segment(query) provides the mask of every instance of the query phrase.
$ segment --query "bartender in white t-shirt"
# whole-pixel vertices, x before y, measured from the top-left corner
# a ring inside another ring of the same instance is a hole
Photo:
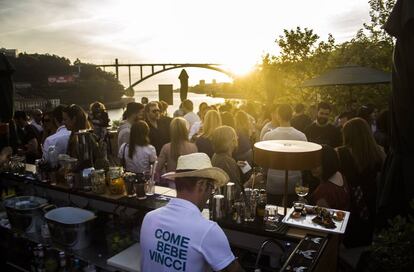
[[[213,190],[214,186],[224,186],[230,178],[223,170],[212,166],[209,157],[203,153],[193,153],[188,155],[180,156],[178,159],[176,172],[167,173],[163,177],[174,180],[176,185],[177,193],[177,198],[171,199],[167,205],[163,207],[150,212],[144,217],[140,235],[141,257],[141,271],[145,272],[178,271],[202,272],[211,270],[218,271],[243,271],[232,252],[228,241],[222,229],[214,222],[206,219],[202,216],[201,212]]]

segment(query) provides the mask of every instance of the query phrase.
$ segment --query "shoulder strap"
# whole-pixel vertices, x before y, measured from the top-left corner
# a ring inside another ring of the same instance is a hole
[[[125,154],[126,146],[129,144],[125,143],[123,150],[123,154],[121,159],[121,163],[124,168],[125,168],[126,164]]]

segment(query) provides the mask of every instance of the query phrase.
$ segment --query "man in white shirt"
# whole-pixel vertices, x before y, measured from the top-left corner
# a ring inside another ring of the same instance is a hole
[[[31,113],[31,119],[30,123],[37,131],[39,135],[41,135],[43,131],[43,127],[42,120],[43,114],[41,110],[39,109],[33,109]]]
[[[200,117],[195,113],[193,111],[193,102],[190,100],[187,99],[183,101],[181,105],[182,105],[182,110],[184,111],[184,115],[183,118],[186,119],[189,124],[189,128],[191,129],[191,127],[195,124],[193,123],[199,122],[201,121]]]
[[[231,250],[227,239],[221,228],[214,222],[206,219],[202,216],[201,211],[205,205],[215,186],[224,186],[230,178],[223,170],[212,166],[209,157],[203,153],[194,153],[178,157],[176,172],[167,173],[162,177],[175,180],[177,192],[177,198],[171,199],[167,205],[163,207],[148,213],[144,218],[140,235],[141,257],[141,271],[159,272],[164,271],[180,271],[203,272],[209,269],[216,271],[243,271]]]
[[[42,150],[43,154],[43,159],[48,160],[48,151],[50,146],[55,146],[58,154],[64,154],[67,152],[67,148],[70,135],[71,135],[71,131],[67,130],[64,124],[63,120],[63,116],[62,112],[65,107],[64,105],[59,105],[52,111],[53,120],[58,128],[55,133],[46,138],[43,144]]]
[[[292,117],[292,108],[286,104],[281,104],[277,109],[277,120],[280,126],[267,133],[263,136],[263,140],[288,140],[307,141],[305,134],[294,128],[290,125],[290,121]],[[268,199],[270,203],[277,204],[281,204],[281,201],[284,190],[284,178],[285,172],[281,170],[268,169],[267,178],[266,190],[268,195]],[[295,194],[294,189],[296,183],[301,181],[301,171],[289,171],[289,181],[288,194]]]
[[[279,125],[277,117],[277,108],[275,105],[271,113],[271,121],[266,123],[261,130],[259,139],[261,140],[259,141],[263,141],[264,135],[269,132],[278,127]]]

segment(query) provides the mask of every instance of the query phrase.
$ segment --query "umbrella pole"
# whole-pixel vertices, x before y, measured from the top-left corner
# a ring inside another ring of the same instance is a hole
[[[286,217],[287,211],[287,205],[288,189],[288,170],[285,170],[285,178],[284,195],[283,201],[284,209],[284,214]]]

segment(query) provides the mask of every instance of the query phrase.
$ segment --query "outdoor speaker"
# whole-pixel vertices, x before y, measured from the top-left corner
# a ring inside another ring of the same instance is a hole
[[[163,100],[164,101],[169,105],[173,105],[173,85],[171,84],[160,84],[158,85],[159,91],[159,101]]]

